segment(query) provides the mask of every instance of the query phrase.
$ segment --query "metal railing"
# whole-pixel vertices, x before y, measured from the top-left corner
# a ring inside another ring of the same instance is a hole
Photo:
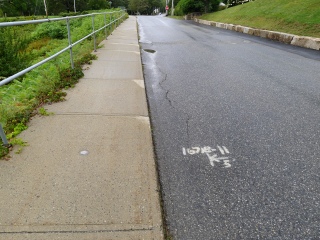
[[[49,22],[58,21],[66,21],[67,25],[68,35],[68,39],[69,45],[60,51],[45,59],[17,73],[1,81],[0,82],[0,86],[4,85],[21,76],[30,71],[55,58],[61,54],[69,50],[70,52],[70,57],[71,67],[74,68],[73,58],[72,47],[78,44],[88,38],[93,36],[94,42],[94,51],[96,51],[96,33],[104,29],[105,29],[105,34],[107,39],[107,27],[111,27],[113,23],[116,27],[118,22],[122,18],[127,14],[123,9],[118,11],[101,13],[95,13],[91,14],[74,16],[59,18],[53,18],[40,20],[26,21],[8,22],[0,23],[0,27],[18,26],[21,25],[33,24]],[[76,42],[72,43],[70,27],[70,19],[88,17],[90,16],[92,17],[92,32]],[[104,26],[96,30],[95,31],[94,19],[96,15],[104,15]],[[115,19],[112,19],[112,15],[116,13],[121,13],[121,16]],[[110,15],[110,22],[106,25],[106,14]]]
[[[4,85],[25,74],[34,69],[55,58],[65,52],[69,50],[70,54],[70,59],[71,67],[74,68],[74,65],[72,48],[86,39],[92,36],[94,45],[93,47],[95,52],[97,47],[96,44],[96,33],[101,32],[99,31],[105,30],[105,37],[107,40],[107,27],[110,31],[114,25],[114,29],[119,24],[120,20],[126,16],[126,11],[122,10],[117,11],[100,13],[95,13],[83,15],[71,16],[59,18],[49,18],[40,20],[24,21],[6,22],[0,23],[0,27],[21,26],[19,25],[36,24],[57,21],[66,21],[66,25],[68,33],[68,43],[69,45],[58,52],[47,58],[19,72],[1,81],[0,82],[0,86]],[[78,40],[73,43],[71,38],[70,21],[71,19],[80,18],[84,17],[92,17],[92,32],[84,37]],[[95,30],[95,15],[104,15],[104,26],[100,27],[99,29]],[[0,136],[2,140],[4,146],[8,147],[9,145],[2,127],[0,123]],[[107,14],[109,18],[109,22],[107,25]]]

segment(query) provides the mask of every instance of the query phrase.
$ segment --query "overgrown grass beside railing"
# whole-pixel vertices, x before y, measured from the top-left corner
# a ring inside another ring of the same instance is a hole
[[[46,63],[8,84],[0,87],[0,121],[10,142],[16,144],[22,142],[16,140],[16,136],[26,128],[27,123],[33,115],[37,113],[36,109],[44,103],[62,101],[64,100],[65,93],[63,89],[73,87],[83,75],[81,66],[86,63],[90,64],[91,60],[95,58],[91,53],[93,49],[93,40],[91,36],[90,38],[73,47],[74,65],[74,70],[70,65],[70,57],[69,52],[64,53],[56,58]],[[35,25],[30,25],[11,27],[0,29],[0,38],[6,49],[0,50],[2,54],[0,58],[0,63],[3,64],[0,70],[0,76],[4,78],[48,57],[68,46],[68,41],[66,27],[66,22],[52,22]],[[72,42],[79,40],[92,32],[92,17],[74,19],[70,22]],[[104,26],[104,15],[95,15],[95,30]],[[105,32],[101,31],[96,35],[98,44],[105,38]],[[0,158],[8,153],[8,149],[0,146]],[[107,36],[111,33],[115,27],[113,24],[107,31]],[[107,17],[107,23],[120,16],[114,15],[111,19]]]

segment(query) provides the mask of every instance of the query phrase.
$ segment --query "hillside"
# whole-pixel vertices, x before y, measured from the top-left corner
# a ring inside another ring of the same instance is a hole
[[[302,1],[294,0],[256,0],[251,2],[226,9],[221,11],[203,15],[201,19],[219,22],[237,24],[245,26],[289,33],[303,36],[320,37],[320,4],[319,0],[306,0]]]

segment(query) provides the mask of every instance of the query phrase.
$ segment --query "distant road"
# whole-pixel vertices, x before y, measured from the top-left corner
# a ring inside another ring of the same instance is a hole
[[[295,240],[320,239],[320,52],[287,45],[260,38],[226,30],[196,24],[190,21],[181,21],[159,16],[139,16],[138,20],[143,64],[153,126],[153,130],[165,211],[168,228],[174,239],[185,240],[267,239],[278,240],[286,239]]]

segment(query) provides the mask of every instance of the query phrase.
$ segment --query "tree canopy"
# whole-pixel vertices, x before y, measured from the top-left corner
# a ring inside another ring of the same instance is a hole
[[[48,11],[48,15],[59,15],[60,13],[71,12],[75,11],[80,12],[88,10],[94,10],[110,8],[124,7],[133,13],[152,14],[155,9],[160,7],[164,9],[165,4],[165,0],[46,0],[46,3]],[[21,16],[42,15],[46,15],[44,4],[44,0],[0,0],[0,17],[5,15],[8,16]],[[76,6],[76,9],[74,9],[74,2]]]
[[[128,3],[128,10],[133,13],[136,14],[136,13],[145,14],[152,14],[156,8],[164,8],[165,5],[165,1],[163,0],[129,0]]]
[[[126,9],[128,8],[128,4],[129,0],[112,0],[111,3],[111,7],[116,8],[121,7],[125,7]]]
[[[109,1],[103,0],[46,0],[49,15],[57,15],[63,12],[75,12],[74,6],[74,2],[76,6],[76,11],[82,12],[88,10],[94,10],[105,9],[110,7]],[[0,15],[15,16],[45,15],[44,0],[23,0],[25,1],[17,0],[0,0]],[[127,1],[123,0],[121,1]]]

